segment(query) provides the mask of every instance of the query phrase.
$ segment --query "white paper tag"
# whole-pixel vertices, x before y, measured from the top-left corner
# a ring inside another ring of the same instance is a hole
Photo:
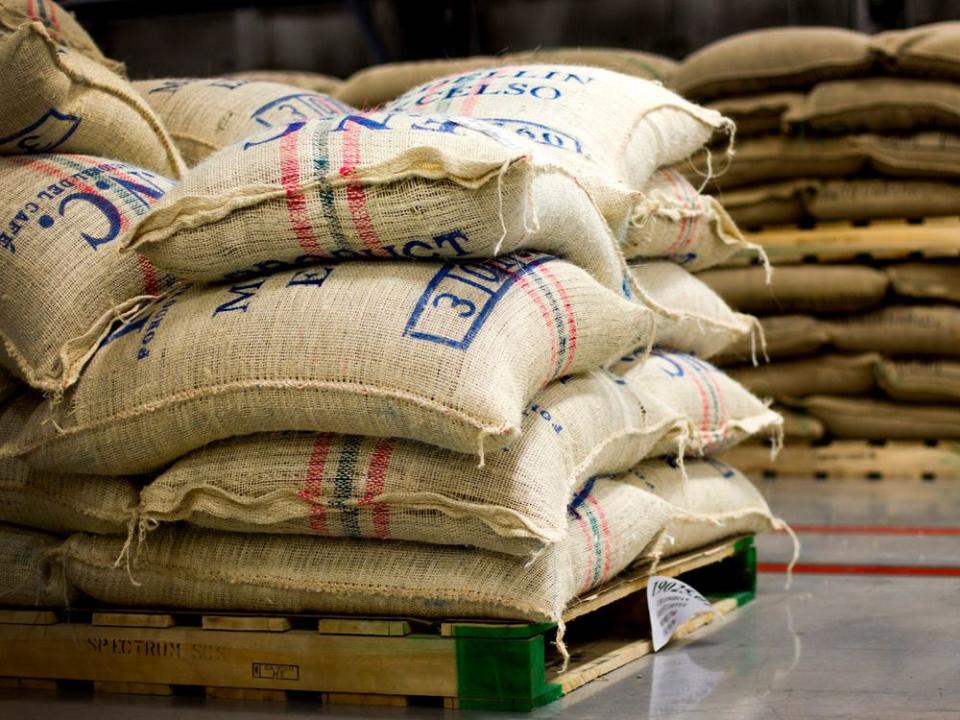
[[[702,595],[689,585],[674,578],[663,576],[651,576],[647,586],[647,597],[652,633],[653,650],[657,651],[668,642],[679,625],[704,612],[715,612],[710,602]]]

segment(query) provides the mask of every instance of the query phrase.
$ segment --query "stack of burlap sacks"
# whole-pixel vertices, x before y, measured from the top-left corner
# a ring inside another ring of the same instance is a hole
[[[7,153],[58,152],[4,158],[7,213],[19,228],[2,266],[23,280],[23,295],[0,305],[3,367],[13,376],[0,422],[0,521],[2,602],[63,604],[75,589],[105,603],[186,608],[558,620],[569,601],[640,559],[655,559],[777,524],[760,495],[738,472],[708,457],[759,432],[777,437],[781,417],[704,359],[756,334],[753,318],[735,313],[693,274],[748,246],[720,206],[669,169],[729,129],[729,121],[648,82],[592,67],[504,66],[435,80],[375,112],[355,113],[331,98],[235,80],[111,82],[123,99],[108,127],[124,126],[119,110],[135,106],[156,133],[92,131],[83,147],[70,144],[99,121],[82,105],[44,95],[56,115],[77,117],[76,132],[56,143],[3,146]],[[112,160],[79,159],[74,151],[114,157],[119,135],[171,158],[170,168],[130,156],[150,172]],[[50,57],[76,57],[36,22],[0,35],[0,46],[22,36],[42,38]],[[46,70],[19,66],[19,53],[2,68],[38,82]],[[125,271],[140,273],[141,284],[119,282]]]
[[[941,215],[956,215],[960,206],[960,23],[945,23],[869,36],[834,28],[794,28],[759,31],[725,39],[689,56],[674,75],[674,86],[687,97],[703,101],[737,120],[738,140],[735,156],[712,156],[719,175],[708,184],[741,226],[754,229],[772,225],[893,218],[914,220]],[[766,285],[761,268],[716,270],[703,278],[738,310],[761,314],[773,364],[753,369],[745,346],[723,360],[744,363],[729,372],[761,396],[772,397],[805,414],[787,414],[787,435],[811,439],[820,437],[936,439],[960,436],[960,307],[960,269],[954,261],[780,266],[771,286]],[[689,174],[697,178],[707,167],[701,161]]]

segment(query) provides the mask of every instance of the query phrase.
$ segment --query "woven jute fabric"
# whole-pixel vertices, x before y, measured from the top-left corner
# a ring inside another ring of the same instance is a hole
[[[658,168],[680,162],[698,151],[717,133],[733,133],[733,123],[716,112],[696,105],[654,82],[602,69],[569,65],[507,65],[448,75],[416,87],[384,106],[386,110],[416,113],[436,113],[487,120],[533,144],[547,158],[571,171],[589,185],[593,176],[616,179],[639,191]],[[597,201],[602,210],[608,205],[597,190]]]
[[[508,64],[530,63],[572,65],[596,67],[617,72],[634,77],[658,81],[670,88],[672,75],[679,65],[674,59],[651,53],[618,48],[560,47],[558,48],[542,48],[505,54],[498,57]]]
[[[844,438],[877,439],[909,439],[920,440],[950,438],[960,438],[960,407],[944,405],[924,405],[855,398],[840,398],[825,396],[813,396],[803,400],[802,405],[808,412],[822,421],[833,436]]]
[[[556,621],[571,599],[613,577],[637,557],[650,557],[744,532],[769,529],[773,522],[762,496],[737,472],[718,464],[689,462],[685,479],[682,470],[660,461],[614,479],[595,479],[578,489],[569,505],[566,538],[532,561],[484,550],[425,544],[281,535],[227,533],[176,526],[149,534],[130,570],[138,585],[133,585],[125,569],[113,567],[124,541],[89,535],[73,535],[66,544],[64,558],[68,578],[93,597],[113,604],[236,610],[304,611],[444,618],[469,617]]]
[[[169,189],[171,181],[140,168],[85,155],[0,156],[0,203],[5,221],[0,228],[0,284],[4,289],[0,297],[0,339],[4,347],[0,361],[35,388],[51,391],[60,391],[76,381],[81,370],[115,320],[162,291],[170,282],[143,257],[118,254],[116,247],[133,226]]]
[[[898,295],[907,297],[926,298],[960,303],[960,263],[945,259],[940,261],[899,263],[888,266],[885,270],[890,279],[892,289]]]
[[[815,187],[818,181],[806,179],[763,184],[723,191],[720,195],[724,208],[740,228],[754,230],[770,225],[797,224],[807,216],[802,195],[811,187]]]
[[[889,31],[872,36],[870,43],[871,49],[880,56],[890,71],[910,75],[926,75],[954,80],[960,79],[960,22],[943,22],[919,26],[904,30]]]
[[[27,606],[64,606],[72,601],[76,593],[65,580],[62,565],[58,563],[51,564],[47,559],[63,542],[60,538],[49,534],[10,525],[0,525],[0,605]]]
[[[39,22],[43,24],[52,39],[59,44],[80,52],[118,74],[124,74],[124,67],[122,63],[105,58],[91,37],[76,20],[73,15],[51,0],[0,0],[0,35],[17,30],[21,25],[32,22]]]
[[[885,272],[870,267],[852,265],[807,265],[778,267],[769,282],[762,267],[727,268],[713,269],[697,276],[733,307],[745,312],[768,313],[831,313],[863,310],[879,304],[885,296],[889,282]]]
[[[330,259],[397,259],[482,258],[526,248],[557,254],[587,269],[606,286],[618,290],[624,285],[624,265],[616,237],[579,181],[569,173],[534,161],[535,147],[503,129],[469,119],[399,113],[351,114],[293,124],[226,148],[195,168],[137,228],[127,245],[178,277],[190,280],[236,279]],[[632,204],[628,194],[618,193],[623,224]]]
[[[474,546],[517,555],[538,551],[566,534],[566,506],[574,489],[591,477],[627,471],[657,446],[672,445],[673,456],[685,445],[687,420],[635,384],[627,384],[603,370],[557,380],[539,393],[525,411],[520,439],[504,451],[492,454],[481,469],[475,458],[413,441],[324,434],[258,434],[218,443],[185,456],[143,489],[139,514],[143,523],[185,521],[210,528],[242,532],[310,534],[334,537],[359,537]]]
[[[953,360],[907,360],[899,361],[887,359],[877,365],[877,383],[889,397],[899,400],[933,403],[941,402],[960,403],[960,362]]]
[[[693,272],[721,264],[737,252],[756,248],[748,243],[718,200],[712,196],[699,194],[686,178],[674,170],[664,168],[657,171],[642,189],[643,200],[635,206],[621,244],[624,255],[631,259],[647,259],[666,258],[678,263]]]
[[[311,72],[287,70],[250,70],[225,74],[224,77],[230,79],[275,83],[297,87],[311,92],[331,95],[340,89],[344,83],[342,79],[324,74]]]
[[[758,323],[753,317],[733,311],[727,303],[705,283],[682,267],[670,261],[653,261],[630,266],[630,273],[637,288],[642,292],[647,303],[658,315],[655,342],[658,346],[691,353],[703,358],[709,358],[741,342],[748,342],[754,333],[758,333],[754,339],[759,343]]]
[[[875,370],[881,359],[877,354],[868,354],[849,356],[837,354],[822,354],[814,357],[789,361],[780,361],[753,367],[727,368],[728,374],[758,396],[781,399],[798,398],[815,395],[858,396],[869,395],[875,386]]]
[[[436,78],[459,72],[465,72],[496,65],[499,61],[491,56],[475,56],[475,57],[451,59],[436,59],[376,65],[358,71],[349,77],[339,89],[334,93],[337,98],[350,105],[360,108],[374,108],[394,99],[408,90]]]
[[[868,36],[845,29],[830,27],[791,27],[757,30],[726,37],[689,55],[673,75],[673,86],[684,95],[695,99],[766,92],[808,87],[824,80],[864,74],[874,62]]]
[[[0,96],[17,102],[5,102],[0,114],[0,154],[79,153],[108,157],[130,163],[170,177],[180,177],[185,167],[171,138],[149,106],[126,80],[80,52],[58,45],[40,22],[23,25],[12,34],[0,36]]]
[[[621,375],[629,385],[643,387],[649,395],[658,399],[690,422],[688,433],[691,453],[702,455],[718,453],[753,435],[765,433],[776,440],[782,420],[767,405],[722,371],[703,360],[686,354],[655,349],[647,360],[635,355],[625,357],[611,371]]]
[[[470,454],[500,449],[517,438],[525,406],[553,378],[598,368],[652,339],[653,312],[606,289],[578,267],[546,255],[516,254],[477,263],[350,262],[282,272],[233,285],[181,288],[156,301],[109,336],[88,365],[79,383],[59,403],[54,399],[39,408],[17,440],[4,446],[0,455],[25,457],[38,468],[111,474],[150,472],[208,442],[253,432],[310,431],[410,438]]]
[[[952,82],[911,78],[876,77],[822,82],[812,89],[803,102],[785,114],[783,122],[794,130],[844,134],[860,132],[903,132],[927,129],[960,130],[960,88]]]
[[[710,102],[706,106],[719,112],[734,121],[736,125],[738,138],[777,133],[783,129],[783,116],[803,103],[806,97],[804,93],[796,92],[778,92],[755,95],[729,97]]]
[[[878,352],[891,355],[960,356],[960,307],[949,305],[890,305],[874,312],[840,318],[825,323],[834,346],[844,351],[863,352]]]
[[[217,150],[272,128],[281,129],[292,123],[352,112],[352,108],[334,98],[289,85],[260,81],[224,78],[164,78],[132,82],[133,86],[143,97],[163,122],[188,165],[196,165]]]
[[[810,316],[800,315],[772,315],[760,318],[760,324],[764,334],[766,355],[772,359],[800,356],[813,353],[828,343],[831,338],[828,325],[823,321]],[[751,363],[757,354],[755,346],[751,339],[743,339],[733,344],[726,351],[712,359],[717,363],[724,364]]]
[[[139,498],[138,487],[130,478],[30,471],[23,461],[15,459],[0,460],[0,521],[58,533],[84,532],[114,534],[126,534],[135,520]],[[0,445],[15,437],[41,400],[38,394],[26,393],[19,396],[4,407],[0,419]]]

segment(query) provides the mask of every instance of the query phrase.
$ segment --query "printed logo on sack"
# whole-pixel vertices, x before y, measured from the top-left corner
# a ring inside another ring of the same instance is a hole
[[[11,135],[0,138],[0,152],[39,153],[47,153],[57,148],[69,139],[76,130],[82,120],[78,116],[61,113],[55,109],[51,108],[44,113],[40,118],[25,128]]]
[[[284,96],[276,99],[262,106],[252,113],[251,119],[265,128],[275,127],[313,118],[321,118],[350,112],[351,108],[329,97],[313,93],[298,93]]]

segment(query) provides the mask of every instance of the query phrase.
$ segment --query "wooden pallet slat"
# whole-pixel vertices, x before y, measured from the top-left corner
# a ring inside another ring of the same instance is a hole
[[[745,443],[722,454],[723,460],[750,476],[812,477],[842,479],[939,480],[960,480],[960,441],[943,440],[932,443],[919,441],[893,440],[880,444],[874,441],[856,440],[836,440],[825,444],[787,443],[775,459],[771,460],[768,446]]]
[[[960,257],[960,216],[923,218],[915,220],[900,219],[876,220],[865,222],[821,222],[811,227],[791,226],[771,226],[745,235],[747,239],[763,246],[773,264],[791,264],[811,261],[828,262],[844,262],[867,257],[879,260],[899,260],[919,258],[939,258]],[[753,253],[740,253],[732,261],[733,265],[754,262]]]
[[[573,603],[566,614],[568,644],[574,661],[563,673],[553,642],[557,627],[552,623],[462,620],[416,621],[394,618],[315,618],[262,614],[191,615],[178,612],[125,612],[99,609],[94,612],[7,611],[7,622],[0,625],[0,680],[56,686],[57,681],[88,681],[98,693],[172,694],[183,686],[199,687],[211,698],[238,700],[284,700],[290,692],[328,702],[401,706],[415,702],[470,709],[527,710],[547,703],[651,651],[644,590],[651,574],[681,576],[712,596],[718,616],[751,599],[755,588],[756,559],[751,536],[732,538],[654,565],[639,563],[607,585]],[[685,625],[684,633],[710,621],[707,615]]]

